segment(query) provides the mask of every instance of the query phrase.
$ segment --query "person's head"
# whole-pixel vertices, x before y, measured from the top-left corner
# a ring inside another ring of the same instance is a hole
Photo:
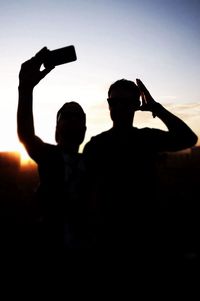
[[[110,113],[111,118],[114,126],[131,126],[133,121],[135,111],[139,109],[140,105],[140,92],[138,86],[132,81],[125,79],[120,79],[113,83],[110,87],[108,91],[108,101]]]
[[[86,128],[86,115],[82,107],[76,102],[72,101],[73,102],[67,102],[58,110],[56,118],[56,126],[55,139],[57,143],[66,149],[73,151],[78,151],[80,145],[83,141],[85,136]]]

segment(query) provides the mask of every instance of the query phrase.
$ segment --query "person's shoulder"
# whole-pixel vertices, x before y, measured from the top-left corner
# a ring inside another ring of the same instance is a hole
[[[96,135],[91,137],[89,141],[85,144],[83,151],[84,154],[87,153],[87,152],[95,149],[96,150],[100,150],[101,147],[106,144],[107,140],[108,142],[111,135],[111,129],[100,133]]]
[[[146,127],[140,128],[136,127],[132,127],[130,132],[128,132],[135,136],[139,136],[148,135],[148,133],[150,134],[152,130],[151,128]]]
[[[165,131],[156,128],[144,127],[142,128],[133,128],[140,134],[149,135],[157,133],[163,132]]]
[[[140,141],[145,142],[149,144],[150,143],[154,144],[156,141],[162,137],[165,137],[167,132],[163,130],[155,128],[145,127],[141,128],[133,128],[132,134],[134,138],[139,140],[137,141]]]
[[[61,155],[61,151],[58,145],[48,143],[44,142],[42,145],[42,146],[39,153],[38,154],[37,159],[38,163],[40,161],[47,161],[53,158],[60,157]]]
[[[45,142],[43,145],[43,146],[45,150],[45,151],[56,152],[60,152],[60,149],[58,145]]]
[[[108,138],[112,135],[112,129],[108,129],[110,130],[104,131],[96,135],[91,137],[90,141],[87,143],[99,142],[103,141]]]
[[[37,163],[55,149],[56,147],[55,145],[45,142],[40,138],[37,136],[35,136],[33,140],[26,146],[27,151],[30,157]]]

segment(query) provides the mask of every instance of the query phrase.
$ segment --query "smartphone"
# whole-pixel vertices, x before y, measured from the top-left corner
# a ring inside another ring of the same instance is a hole
[[[49,51],[44,60],[44,67],[47,68],[55,67],[55,66],[71,62],[77,60],[77,58],[75,49],[76,48],[72,45]]]

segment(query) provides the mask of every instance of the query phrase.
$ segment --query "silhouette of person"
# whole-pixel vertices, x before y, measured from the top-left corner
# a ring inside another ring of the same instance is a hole
[[[45,47],[33,57],[22,64],[19,76],[19,96],[17,116],[17,123],[18,137],[25,147],[31,158],[37,163],[40,182],[37,195],[42,217],[44,227],[44,233],[47,238],[41,237],[45,241],[44,246],[55,248],[59,247],[68,249],[71,248],[81,248],[82,244],[80,230],[84,227],[81,224],[84,214],[84,204],[80,197],[83,188],[82,181],[84,174],[84,167],[81,154],[79,152],[79,146],[84,140],[86,129],[86,116],[84,111],[78,103],[73,101],[67,102],[61,107],[57,113],[55,137],[56,145],[46,143],[35,134],[33,115],[33,89],[53,68],[47,68],[41,71],[40,69],[46,55],[49,50]]]
[[[110,114],[113,124],[112,128],[97,135],[92,137],[90,141],[86,143],[83,152],[85,158],[91,190],[90,200],[93,211],[93,217],[92,226],[94,229],[94,236],[93,247],[97,250],[116,252],[133,251],[139,254],[158,251],[160,235],[162,237],[162,218],[159,211],[159,203],[161,196],[157,195],[157,177],[156,173],[157,161],[161,152],[177,151],[191,147],[197,142],[197,137],[193,131],[179,118],[167,110],[159,103],[154,100],[144,85],[141,80],[137,79],[135,84],[132,80],[120,79],[113,83],[108,90],[108,103]],[[162,130],[154,128],[138,128],[133,126],[134,115],[137,110],[152,112],[153,116],[159,118],[165,125],[168,130]]]

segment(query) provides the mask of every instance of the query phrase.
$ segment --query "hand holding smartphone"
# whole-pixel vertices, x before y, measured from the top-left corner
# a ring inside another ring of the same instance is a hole
[[[49,50],[45,58],[43,63],[45,68],[51,68],[56,66],[59,65],[71,62],[77,60],[77,58],[75,49],[76,48],[72,45],[53,50]]]

